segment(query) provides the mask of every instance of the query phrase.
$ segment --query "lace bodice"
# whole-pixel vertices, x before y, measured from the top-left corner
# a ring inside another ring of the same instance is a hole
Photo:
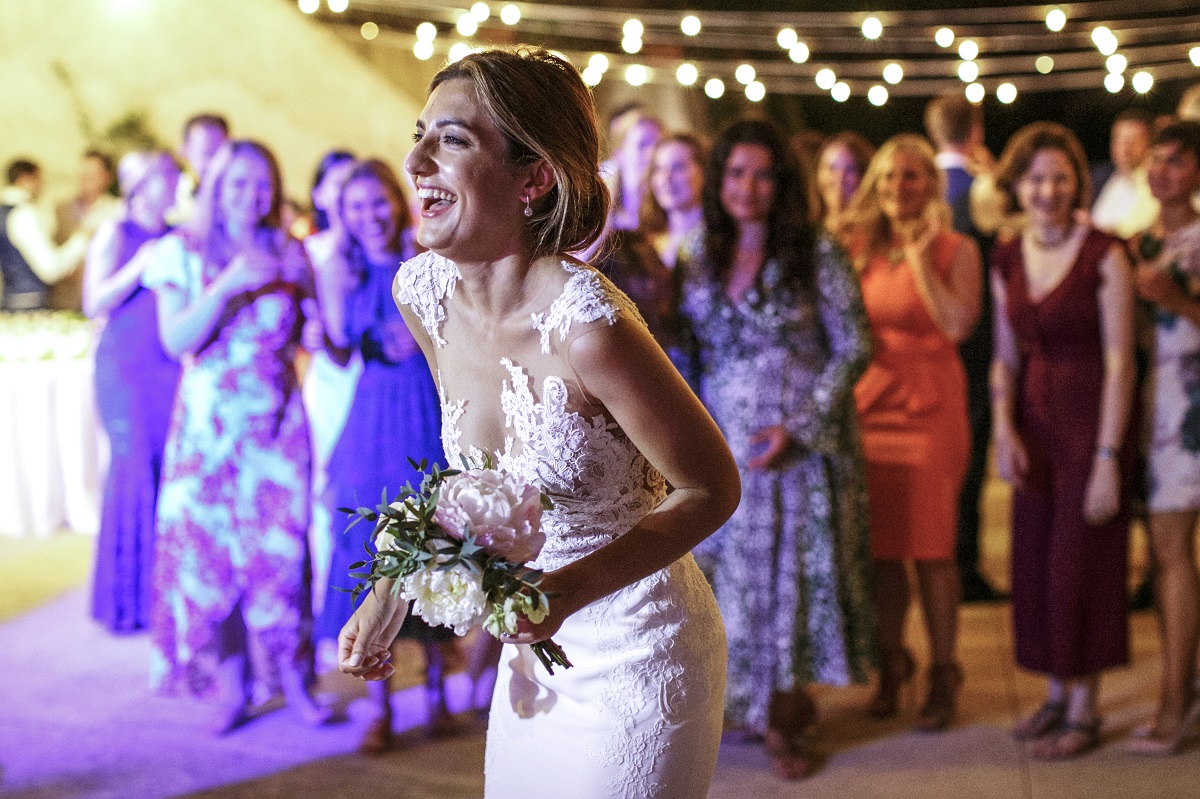
[[[665,481],[614,421],[601,412],[589,413],[574,402],[565,377],[548,374],[536,392],[530,374],[515,360],[505,357],[500,360],[507,377],[499,391],[507,429],[503,448],[489,453],[498,467],[535,484],[553,498],[555,507],[542,517],[547,543],[535,566],[553,570],[589,553],[627,532],[665,498]],[[559,342],[566,342],[574,326],[605,320],[610,325],[623,315],[641,319],[631,301],[594,269],[564,261],[561,266],[568,274],[562,293],[541,313],[531,314],[531,327],[539,333],[542,355],[550,355],[556,333]],[[396,301],[413,309],[437,349],[447,346],[441,330],[447,317],[444,304],[454,291],[460,276],[454,263],[433,253],[425,253],[402,264],[396,283]],[[439,373],[443,418],[443,443],[449,463],[458,465],[463,457],[474,464],[482,461],[485,453],[472,443],[462,441],[461,421],[467,401],[447,396]]]

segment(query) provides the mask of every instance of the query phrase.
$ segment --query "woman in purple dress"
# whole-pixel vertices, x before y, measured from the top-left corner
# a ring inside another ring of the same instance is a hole
[[[289,238],[280,222],[281,184],[274,156],[258,142],[236,141],[223,146],[206,175],[194,217],[183,231],[163,237],[142,282],[155,289],[163,348],[185,361],[169,433],[159,499],[152,617],[152,682],[161,689],[185,688],[198,695],[216,693],[222,702],[215,729],[225,732],[250,719],[251,673],[271,688],[277,681],[288,701],[311,723],[323,723],[330,715],[307,693],[311,664],[307,534],[310,461],[309,436],[293,360],[303,324],[301,302],[312,297],[310,268],[299,243]],[[249,669],[247,652],[266,653]]]
[[[86,264],[83,306],[89,317],[107,317],[95,356],[96,399],[111,446],[111,459],[106,481],[93,584],[92,616],[114,632],[130,632],[148,627],[156,504],[166,435],[179,374],[179,365],[165,355],[159,343],[154,296],[139,283],[151,249],[143,245],[163,235],[168,228],[163,218],[173,202],[180,170],[169,154],[159,151],[130,153],[121,160],[118,171],[126,208],[125,218],[104,224],[93,239]]]
[[[316,271],[325,333],[324,345],[334,362],[345,363],[357,349],[364,363],[347,421],[329,459],[325,497],[335,522],[328,587],[317,629],[318,638],[335,638],[353,613],[351,564],[365,559],[364,544],[373,531],[361,523],[343,532],[348,520],[337,508],[374,507],[385,489],[390,501],[407,482],[418,486],[421,476],[407,461],[443,462],[440,400],[431,374],[391,295],[398,265],[415,254],[408,211],[398,180],[389,165],[374,159],[357,163],[347,177],[337,204],[337,244]],[[425,650],[430,730],[436,734],[452,731],[453,725],[445,702],[443,649],[456,638],[450,629],[425,625],[418,617],[410,616],[400,634],[421,641]],[[392,717],[386,682],[373,682],[368,687],[379,714],[363,739],[362,751],[374,755],[390,748]]]

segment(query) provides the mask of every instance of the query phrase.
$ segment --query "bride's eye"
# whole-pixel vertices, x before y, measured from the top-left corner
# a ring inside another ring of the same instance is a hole
[[[417,131],[412,134],[412,139],[414,143],[419,143],[423,139],[424,135],[424,131]]]
[[[449,134],[443,135],[443,141],[448,144],[455,146],[465,146],[466,141],[458,137]]]

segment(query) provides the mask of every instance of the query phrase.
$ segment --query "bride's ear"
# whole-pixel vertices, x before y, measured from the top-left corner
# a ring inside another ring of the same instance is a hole
[[[545,159],[539,159],[527,167],[528,177],[522,188],[522,197],[528,197],[530,201],[535,202],[549,193],[555,187],[557,180],[554,170]]]

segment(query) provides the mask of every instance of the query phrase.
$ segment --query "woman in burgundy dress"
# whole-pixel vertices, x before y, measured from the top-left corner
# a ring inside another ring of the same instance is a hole
[[[1012,524],[1012,590],[1017,664],[1049,676],[1048,696],[1041,708],[1017,724],[1013,733],[1021,740],[1039,739],[1032,753],[1041,760],[1074,757],[1095,747],[1100,739],[1096,700],[1100,673],[1128,662],[1125,584],[1132,438],[1129,433],[1134,381],[1132,276],[1122,241],[1091,227],[1077,212],[1088,205],[1090,191],[1086,160],[1076,136],[1058,124],[1033,123],[1014,134],[1003,155],[996,183],[1015,198],[1029,219],[1024,233],[994,249],[992,281],[995,300],[996,355],[992,367],[995,448],[999,474],[1014,485]]]

